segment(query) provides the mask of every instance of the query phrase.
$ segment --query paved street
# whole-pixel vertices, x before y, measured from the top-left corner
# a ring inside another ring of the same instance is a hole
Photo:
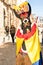
[[[15,43],[14,45],[11,43],[5,43],[4,45],[0,45],[0,65],[15,65],[15,60],[16,54],[15,53],[16,47]],[[42,56],[43,54],[43,45],[42,47]]]
[[[14,45],[11,43],[7,43],[1,46],[0,47],[0,65],[15,65],[15,56],[16,58],[15,53],[15,45]]]

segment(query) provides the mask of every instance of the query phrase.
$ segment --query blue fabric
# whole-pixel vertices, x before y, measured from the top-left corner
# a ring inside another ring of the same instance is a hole
[[[36,62],[33,64],[31,65],[42,65],[42,53],[40,51],[40,60]]]
[[[33,64],[31,65],[39,65],[39,61],[38,61]]]
[[[42,53],[40,51],[40,56],[39,65],[42,65]]]

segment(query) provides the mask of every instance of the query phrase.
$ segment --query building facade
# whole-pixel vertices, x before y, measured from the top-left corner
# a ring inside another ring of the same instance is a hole
[[[12,24],[13,25],[16,27],[17,30],[18,26],[22,23],[21,22],[15,15],[13,9],[12,11],[12,6],[16,4],[16,0],[0,0],[0,39],[2,40],[4,36],[5,28],[5,26],[9,26],[9,30]],[[43,30],[43,17],[39,17],[39,21],[38,19],[37,23],[40,30]],[[35,16],[35,15],[34,14],[34,16]]]
[[[20,23],[19,19],[15,16],[14,12],[11,7],[16,3],[16,0],[0,0],[0,40],[1,38],[0,44],[3,40],[3,38],[5,34],[5,26],[9,26],[9,30],[10,28],[10,26],[13,25],[17,28],[18,27]]]

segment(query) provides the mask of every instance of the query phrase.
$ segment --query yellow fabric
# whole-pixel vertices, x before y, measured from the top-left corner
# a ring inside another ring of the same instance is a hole
[[[16,5],[15,4],[12,8],[19,11],[22,7],[23,6],[27,5],[28,3],[29,2],[24,2],[18,6]]]
[[[20,7],[15,5],[12,7],[12,8],[19,11],[20,9]]]
[[[26,40],[25,41],[26,48],[28,55],[29,56],[32,63],[33,63],[37,62],[40,58],[40,44],[38,36],[38,30],[36,30],[36,32],[30,39]]]
[[[18,6],[20,6],[20,7],[24,6],[28,4],[29,3],[25,1],[26,2],[24,2]]]
[[[30,37],[32,38],[30,38],[26,40],[25,39],[25,44],[27,52],[28,55],[32,63],[33,63],[37,62],[40,58],[40,52],[41,48],[40,50],[40,44],[38,36],[38,31],[37,29],[33,36]],[[16,56],[20,50],[20,49],[22,45],[22,43],[24,39],[16,37]]]
[[[18,51],[19,52],[23,42],[23,39],[21,38],[16,37],[16,55],[18,55]]]

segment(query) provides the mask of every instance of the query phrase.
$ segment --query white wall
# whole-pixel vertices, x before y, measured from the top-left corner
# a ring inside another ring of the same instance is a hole
[[[3,19],[4,21],[3,16],[3,4],[0,0],[0,28],[4,27],[3,26]]]

